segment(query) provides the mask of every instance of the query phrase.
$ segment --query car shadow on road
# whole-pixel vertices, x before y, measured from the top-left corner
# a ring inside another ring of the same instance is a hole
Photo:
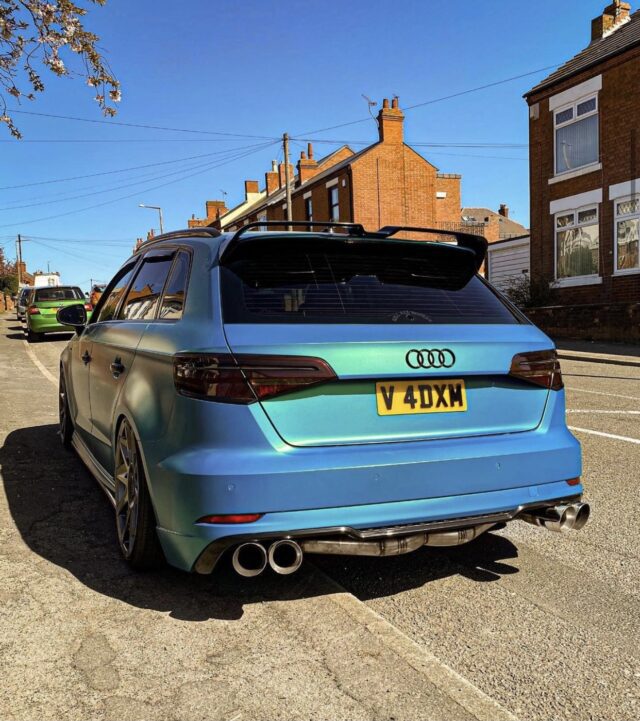
[[[112,506],[76,455],[63,449],[57,435],[57,425],[51,424],[18,429],[10,433],[0,451],[0,467],[11,514],[22,538],[32,551],[48,561],[67,570],[81,582],[98,593],[118,599],[133,606],[165,612],[178,619],[194,621],[213,619],[236,620],[242,618],[244,605],[269,601],[307,598],[336,592],[336,587],[316,571],[316,564],[346,589],[362,599],[396,594],[444,577],[461,575],[478,582],[495,581],[504,574],[518,571],[504,560],[518,557],[516,547],[505,537],[487,534],[468,546],[458,549],[424,549],[406,556],[382,559],[343,557],[314,557],[314,563],[307,563],[293,576],[277,576],[269,571],[255,579],[243,579],[235,574],[224,559],[211,577],[184,573],[168,567],[155,572],[139,573],[132,571],[118,554]]]

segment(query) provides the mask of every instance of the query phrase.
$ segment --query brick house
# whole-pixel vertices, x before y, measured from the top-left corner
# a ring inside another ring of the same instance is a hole
[[[296,168],[290,165],[290,182],[292,186],[292,216],[293,220],[334,221],[361,223],[365,228],[374,229],[387,225],[402,225],[466,230],[480,234],[484,233],[485,223],[461,220],[461,175],[443,173],[404,142],[404,115],[396,99],[385,100],[378,116],[379,140],[356,153],[347,144],[320,160],[315,159],[312,144],[301,153]],[[249,222],[286,219],[285,165],[274,163],[265,176],[264,188],[260,190],[258,180],[245,180],[245,200],[230,211],[219,201],[207,201],[207,218],[191,218],[189,226],[210,225],[226,230],[234,230]]]
[[[638,250],[640,218],[640,28],[640,12],[630,13],[630,3],[614,0],[592,23],[590,44],[526,94],[530,120],[531,255],[531,276],[550,283],[551,304],[557,307],[533,312],[533,319],[557,335],[622,340],[640,338],[640,260]]]

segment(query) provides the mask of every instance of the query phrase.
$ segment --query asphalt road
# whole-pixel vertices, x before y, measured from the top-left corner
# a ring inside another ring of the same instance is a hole
[[[168,570],[140,575],[131,572],[118,556],[111,507],[78,459],[61,448],[56,435],[57,407],[55,384],[64,337],[27,346],[18,323],[7,315],[0,317],[0,610],[0,719],[416,719],[637,719],[640,715],[640,533],[638,494],[640,455],[640,366],[564,360],[570,425],[584,446],[584,479],[594,515],[583,532],[557,535],[518,522],[458,549],[427,549],[394,560],[317,558],[293,576],[241,580],[226,569],[208,578]]]

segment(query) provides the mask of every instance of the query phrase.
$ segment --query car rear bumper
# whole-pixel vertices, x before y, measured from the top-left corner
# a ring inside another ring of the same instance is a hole
[[[265,514],[259,521],[249,524],[223,524],[217,525],[195,524],[193,534],[177,534],[163,528],[158,528],[159,537],[168,561],[173,565],[184,570],[210,574],[222,555],[228,548],[247,541],[265,541],[286,538],[312,538],[323,536],[373,539],[392,536],[408,536],[418,529],[425,531],[466,528],[483,523],[497,524],[514,520],[525,511],[580,499],[583,490],[581,485],[570,486],[563,482],[475,494],[442,497],[390,503],[282,512]]]

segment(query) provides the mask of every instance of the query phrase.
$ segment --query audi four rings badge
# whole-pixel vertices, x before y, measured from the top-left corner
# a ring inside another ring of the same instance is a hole
[[[412,349],[406,353],[406,362],[409,367],[415,369],[422,368],[426,369],[435,368],[451,368],[454,364],[456,359],[454,353],[448,349]]]

